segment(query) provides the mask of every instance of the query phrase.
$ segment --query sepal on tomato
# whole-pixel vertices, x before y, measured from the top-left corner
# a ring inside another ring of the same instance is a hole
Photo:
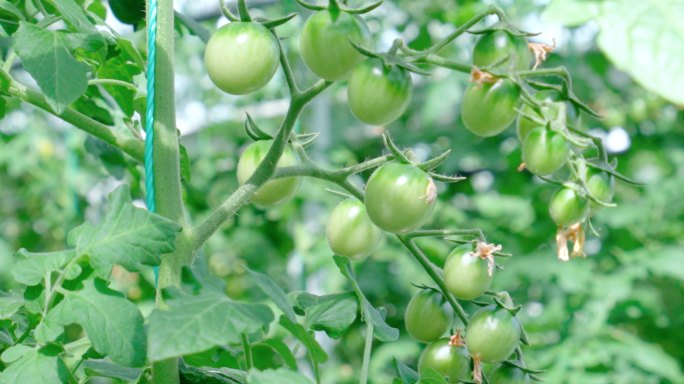
[[[421,69],[413,64],[406,61],[402,58],[396,55],[391,48],[389,52],[375,52],[363,46],[351,39],[350,36],[350,41],[353,47],[360,53],[370,58],[377,58],[381,60],[386,68],[390,68],[393,66],[398,66],[408,71],[427,76],[431,75],[431,73]],[[400,39],[396,39],[394,45],[403,44],[403,43]]]
[[[557,91],[567,100],[573,103],[577,107],[581,110],[597,118],[603,118],[603,116],[593,110],[585,104],[581,102],[568,85],[564,80],[562,85],[556,85],[540,82],[529,80],[525,81],[533,88],[537,90],[553,90]]]
[[[352,14],[364,14],[369,12],[380,6],[384,0],[380,0],[367,6],[358,8],[349,8],[335,0],[329,0],[328,6],[322,5],[312,4],[302,0],[296,0],[297,3],[303,7],[310,10],[317,11],[327,10],[334,14],[343,11]]]
[[[490,32],[499,30],[503,30],[514,36],[519,37],[524,37],[537,36],[541,34],[541,32],[535,33],[526,32],[519,29],[513,25],[510,21],[506,20],[501,20],[489,27],[482,29],[473,31],[469,30],[468,33],[473,34],[484,34]]]
[[[524,363],[518,360],[506,360],[501,363],[501,364],[510,366],[515,367],[529,374],[541,374],[546,372],[546,370],[539,370],[533,369],[526,367]]]
[[[246,113],[247,118],[245,121],[245,128],[247,135],[255,141],[266,140],[273,140],[273,136],[262,131],[253,120],[249,114],[250,113]]]
[[[412,164],[412,163],[404,152],[399,149],[394,143],[391,138],[389,132],[383,133],[383,141],[385,146],[398,162],[405,164]]]

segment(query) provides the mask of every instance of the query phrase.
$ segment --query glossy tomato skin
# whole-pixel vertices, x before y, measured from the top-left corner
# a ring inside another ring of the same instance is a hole
[[[460,299],[465,300],[472,300],[482,295],[490,287],[493,280],[493,274],[489,277],[488,268],[488,263],[486,259],[470,256],[474,249],[472,244],[464,244],[454,249],[447,258],[444,268],[445,281],[447,288],[451,294]]]
[[[348,85],[348,95],[349,103],[352,113],[362,122],[373,125],[384,125],[398,118],[406,109],[410,101],[413,90],[413,84],[410,74],[402,68],[395,65],[388,69],[383,64],[381,60],[376,58],[371,58],[362,62],[353,70]]]
[[[517,115],[515,109],[519,103],[519,89],[511,80],[499,80],[495,83],[487,83],[479,84],[475,82],[470,84],[465,93],[462,104],[462,117],[466,127],[472,132],[477,135],[487,137],[497,135],[507,128],[515,119]]]
[[[254,22],[231,22],[217,30],[212,36],[207,44],[204,61],[208,74],[214,84],[220,89],[227,93],[235,95],[245,95],[256,91],[264,87],[273,77],[279,65],[279,58],[280,54],[278,42],[270,31],[261,24]]]
[[[315,13],[307,19],[301,32],[300,43],[302,56],[309,69],[320,78],[330,81],[343,81],[347,80],[356,66],[366,58],[353,47],[349,40],[350,38],[356,42],[366,47],[371,47],[371,34],[366,24],[361,17],[341,11],[334,21],[331,14],[327,9]]]
[[[453,310],[441,292],[431,289],[424,289],[413,297],[409,303],[405,315],[405,324],[407,332],[416,340],[423,343],[429,343],[438,340],[449,328],[453,320]]]
[[[521,142],[524,142],[527,135],[531,130],[539,126],[537,123],[519,114],[517,121],[517,130],[518,136]],[[579,108],[573,103],[565,100],[567,121],[575,127],[579,128],[581,124],[581,116]],[[536,93],[534,96],[537,100],[555,102],[564,101],[564,99],[560,92],[553,90],[543,90]],[[522,109],[524,113],[543,119],[541,115],[534,111],[532,108],[525,104]]]
[[[364,258],[370,254],[376,249],[382,238],[382,231],[371,222],[366,212],[365,206],[362,202],[355,198],[350,198],[339,203],[332,212],[326,229],[326,233],[329,246],[335,254],[348,257],[353,260],[358,260]]]
[[[490,376],[489,380],[490,384],[528,384],[532,383],[530,376],[525,372],[519,368],[510,365],[506,365],[502,364],[493,370]]]
[[[563,227],[568,227],[576,223],[583,221],[588,215],[590,207],[589,201],[585,198],[578,196],[574,190],[566,187],[561,187],[553,196],[550,203],[549,209],[551,217],[558,226]]]
[[[530,132],[525,139],[522,150],[523,160],[528,170],[533,173],[540,176],[544,176],[552,174],[560,169],[566,162],[569,151],[569,147],[566,140],[560,133],[554,132],[544,127],[537,127]]]
[[[615,181],[613,176],[602,171],[590,168],[587,174],[587,186],[594,197],[603,202],[611,202],[614,195]],[[590,200],[590,213],[593,214],[604,208],[604,207]]]
[[[479,353],[483,363],[498,363],[508,358],[519,344],[519,340],[521,335],[521,327],[518,319],[505,309],[499,308],[495,305],[491,305],[479,309],[471,319],[467,327],[466,340],[467,349],[474,355]]]
[[[252,197],[251,202],[264,207],[272,207],[283,204],[292,199],[298,190],[301,183],[301,177],[294,177],[267,181]],[[239,184],[242,185],[249,179],[266,155],[272,144],[272,140],[264,140],[252,143],[242,154],[238,163],[237,170],[237,176]],[[278,163],[278,168],[292,166],[299,164],[299,159],[289,145],[285,150]]]
[[[530,69],[532,54],[524,37],[516,37],[503,30],[497,30],[484,33],[478,40],[474,48],[473,55],[473,64],[479,67],[484,67],[492,64],[506,56],[509,52],[514,51],[517,57],[517,70],[526,70]]]
[[[457,383],[468,375],[470,367],[470,359],[468,349],[464,347],[452,346],[449,338],[444,338],[434,342],[424,349],[419,360],[418,366],[419,372],[430,367],[440,374],[449,378],[448,383],[453,384]]]
[[[372,174],[366,186],[365,204],[369,217],[374,224],[385,231],[397,234],[403,234],[413,231],[425,223],[435,208],[436,202],[436,189],[433,179],[424,171],[413,165],[392,162],[383,165]]]

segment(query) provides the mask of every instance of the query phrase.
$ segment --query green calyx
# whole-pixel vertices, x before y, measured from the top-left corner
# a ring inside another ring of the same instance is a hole
[[[597,118],[602,118],[603,116],[589,108],[586,104],[582,103],[572,90],[567,81],[563,81],[563,85],[556,85],[550,84],[529,80],[526,82],[533,88],[537,90],[554,90],[558,92],[562,95],[563,99],[571,102],[578,108],[583,111]]]
[[[421,163],[419,161],[413,152],[409,149],[403,151],[398,148],[391,138],[388,132],[382,135],[384,143],[387,149],[394,157],[400,163],[413,165],[425,171],[435,180],[450,183],[457,182],[465,179],[464,177],[438,174],[432,171],[435,168],[442,164],[448,157],[450,150],[446,151],[437,157]]]
[[[364,7],[354,8],[350,8],[346,6],[346,1],[342,1],[341,5],[337,0],[329,0],[328,6],[320,5],[316,5],[308,3],[302,0],[296,0],[298,4],[307,9],[317,11],[327,10],[336,15],[341,11],[343,11],[352,14],[364,14],[369,12],[380,6],[384,0],[380,0],[376,2]]]
[[[502,20],[489,27],[474,31],[468,31],[468,33],[473,34],[484,34],[490,32],[499,30],[503,30],[514,36],[519,37],[523,37],[536,36],[541,34],[541,32],[537,33],[532,33],[523,31],[514,26],[510,21],[506,20]]]
[[[225,3],[225,0],[219,0],[222,14],[232,22],[256,22],[261,24],[267,28],[270,29],[277,27],[286,23],[296,16],[298,13],[291,13],[281,18],[273,19],[258,17],[253,19],[250,15],[246,4],[246,0],[238,0],[238,11],[239,17],[234,15],[229,9]]]
[[[245,121],[245,130],[248,136],[255,141],[266,140],[274,140],[273,136],[261,130],[248,113],[246,114],[247,118]],[[307,133],[296,135],[296,142],[304,148],[305,148],[313,144],[318,137],[320,133],[316,132],[317,133]],[[294,144],[294,140],[291,138],[289,143]]]
[[[369,49],[350,39],[350,41],[353,47],[360,53],[370,58],[376,58],[381,60],[385,69],[390,69],[394,66],[397,66],[408,71],[423,75],[431,75],[431,73],[423,70],[413,64],[406,61],[403,58],[396,55],[397,51],[405,44],[401,39],[395,39],[392,46],[388,52],[376,52]]]

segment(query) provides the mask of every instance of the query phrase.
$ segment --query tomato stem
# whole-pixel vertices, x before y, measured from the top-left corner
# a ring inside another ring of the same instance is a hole
[[[245,0],[238,0],[238,10],[241,22],[251,22],[252,20],[251,16],[249,14],[247,5]]]
[[[249,341],[246,335],[242,333],[241,338],[245,356],[246,370],[248,371],[253,367],[251,348]]]
[[[368,375],[370,359],[372,346],[374,335],[374,328],[372,322],[366,320],[367,327],[365,345],[363,359],[362,367],[361,376],[359,383],[362,384],[366,384],[368,380]]]

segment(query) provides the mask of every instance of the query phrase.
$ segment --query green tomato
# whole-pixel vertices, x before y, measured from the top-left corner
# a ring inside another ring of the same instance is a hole
[[[413,165],[391,162],[380,167],[372,174],[366,186],[365,205],[369,216],[375,225],[384,230],[396,234],[403,234],[413,231],[425,223],[435,208],[437,194],[434,182],[428,173]]]
[[[614,194],[615,181],[613,176],[594,168],[589,168],[587,175],[587,187],[594,197],[603,202],[607,203],[611,202]],[[604,207],[590,200],[590,213],[593,214],[604,208]]]
[[[439,339],[449,328],[453,320],[453,310],[441,292],[431,289],[424,289],[413,297],[409,303],[405,315],[405,324],[407,332],[416,340],[420,342],[427,343],[433,342]]]
[[[507,128],[515,119],[517,115],[515,109],[519,103],[519,89],[511,80],[499,80],[495,83],[472,83],[467,89],[463,98],[461,114],[466,127],[472,132],[477,135],[487,137],[497,135]]]
[[[451,345],[450,338],[444,338],[430,344],[423,352],[420,357],[418,365],[419,371],[429,368],[434,370],[443,376],[449,378],[448,383],[457,383],[468,375],[470,368],[470,356],[467,348]]]
[[[402,68],[395,65],[388,69],[383,64],[381,60],[376,58],[371,58],[361,63],[354,69],[348,84],[348,97],[351,110],[354,115],[363,122],[374,125],[384,125],[398,118],[406,109],[412,96],[413,86],[410,74]]]
[[[590,207],[589,201],[585,198],[578,196],[574,189],[565,187],[561,187],[554,195],[551,200],[549,208],[551,217],[556,224],[561,227],[568,227],[576,223],[581,222],[587,217]]]
[[[382,231],[371,222],[366,212],[365,206],[362,202],[355,198],[350,198],[339,203],[332,212],[327,227],[326,231],[328,243],[333,252],[338,255],[345,256],[351,259],[356,260],[364,258],[374,251],[381,240],[382,235]]]
[[[245,95],[256,91],[264,87],[273,77],[279,65],[280,50],[277,40],[267,28],[257,22],[231,22],[217,30],[211,37],[207,44],[204,60],[208,74],[214,84],[220,89],[227,93],[235,95]]]
[[[490,384],[530,384],[532,381],[529,375],[521,369],[510,365],[502,364],[492,371],[489,380]]]
[[[480,354],[481,361],[484,363],[498,363],[508,358],[519,344],[519,340],[521,336],[521,326],[517,318],[511,314],[507,309],[500,308],[495,305],[489,305],[478,310],[471,319],[467,327],[466,340],[466,344],[468,349],[472,355]]]
[[[301,32],[300,41],[301,53],[306,64],[312,72],[322,79],[330,81],[343,81],[347,80],[356,66],[366,58],[353,47],[349,40],[350,38],[361,45],[367,47],[371,47],[371,34],[366,24],[361,17],[341,11],[335,20],[329,11],[325,10],[315,13],[307,19]]]
[[[256,204],[265,207],[272,207],[283,204],[292,199],[298,190],[301,183],[301,177],[282,178],[281,179],[271,180],[262,185],[252,197],[251,201]],[[243,153],[239,160],[237,168],[237,176],[239,184],[242,185],[249,179],[266,155],[272,144],[271,140],[253,142]],[[285,150],[280,159],[277,166],[279,168],[293,166],[299,164],[299,159],[289,145]]]
[[[549,175],[559,170],[566,162],[569,151],[566,139],[559,133],[551,131],[544,127],[537,127],[528,134],[523,143],[522,154],[523,161],[529,171],[537,175],[542,176]]]
[[[470,256],[474,249],[471,244],[464,244],[454,249],[447,258],[444,268],[445,281],[448,291],[457,298],[464,300],[472,300],[482,295],[491,285],[494,276],[489,276],[488,269],[488,261],[479,257]]]
[[[535,99],[542,101],[556,102],[565,100],[566,108],[566,115],[567,121],[576,127],[579,128],[581,124],[581,116],[579,108],[572,102],[564,99],[560,92],[553,90],[543,90],[538,92],[534,95]],[[517,122],[517,131],[520,141],[523,142],[529,132],[540,125],[537,123],[519,114]],[[536,112],[529,106],[525,104],[522,109],[524,113],[543,119],[543,117]]]
[[[497,30],[484,33],[478,40],[474,48],[473,55],[473,64],[479,67],[483,67],[488,66],[501,59],[511,52],[515,52],[517,56],[517,70],[526,70],[530,69],[532,57],[532,53],[525,38],[514,36],[503,30]]]
[[[145,10],[146,4],[146,0],[109,0],[108,3],[115,17],[124,24],[136,25],[144,19],[146,14]]]

